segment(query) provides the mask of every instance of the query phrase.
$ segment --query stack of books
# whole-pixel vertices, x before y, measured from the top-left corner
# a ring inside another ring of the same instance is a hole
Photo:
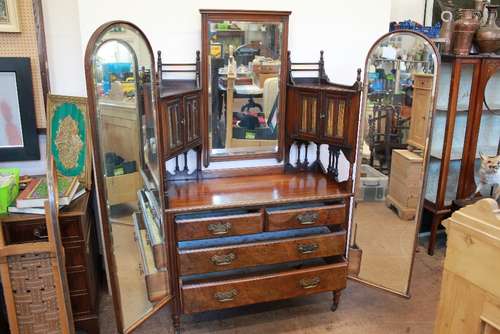
[[[48,198],[47,178],[43,176],[39,177],[35,177],[31,180],[23,191],[19,195],[16,200],[16,206],[10,206],[7,210],[11,213],[45,214],[44,206]],[[86,190],[78,181],[77,177],[58,176],[59,209],[72,203],[71,202],[85,194]]]

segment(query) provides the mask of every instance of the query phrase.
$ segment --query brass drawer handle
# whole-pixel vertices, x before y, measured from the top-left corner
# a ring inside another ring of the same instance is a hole
[[[233,253],[228,253],[230,254],[218,255],[214,255],[211,257],[211,261],[214,265],[221,266],[228,265],[232,263],[236,258],[236,255]]]
[[[297,215],[297,219],[301,225],[310,225],[314,224],[319,217],[319,215],[317,212],[309,211],[302,214]]]
[[[308,244],[301,244],[297,245],[297,250],[298,250],[300,254],[307,254],[312,253],[317,250],[319,249],[319,245],[316,243],[312,243]]]
[[[235,289],[231,289],[231,290],[223,292],[218,292],[214,294],[214,297],[217,301],[222,303],[232,301],[234,300],[238,293],[239,292]]]
[[[46,234],[42,234],[42,229],[37,227],[38,228],[34,228],[33,233],[34,236],[39,239],[47,239],[48,237],[48,235]]]
[[[230,222],[220,222],[218,223],[213,223],[208,225],[208,231],[212,233],[214,235],[223,235],[229,233],[232,227]]]
[[[305,278],[300,280],[300,286],[304,289],[311,289],[317,287],[320,283],[320,277],[314,277],[309,279]]]

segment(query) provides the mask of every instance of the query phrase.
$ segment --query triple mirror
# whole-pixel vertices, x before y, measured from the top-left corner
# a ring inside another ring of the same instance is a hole
[[[201,10],[204,30],[203,61],[204,77],[203,85],[206,96],[205,112],[208,124],[207,139],[207,160],[215,161],[279,156],[279,132],[285,102],[283,97],[286,69],[286,49],[288,13],[269,15],[255,15],[251,12],[242,11],[241,16],[233,11],[229,14],[219,11]]]
[[[435,106],[436,85],[439,68],[439,57],[433,44],[424,36],[413,32],[402,31],[390,33],[380,38],[372,47],[366,59],[364,86],[364,95],[359,146],[352,229],[349,252],[351,277],[371,285],[408,297],[410,280],[420,220],[424,186],[424,176],[427,164],[430,127]]]
[[[160,150],[158,137],[156,92],[154,88],[155,68],[151,46],[142,32],[130,23],[118,21],[102,25],[92,36],[87,47],[85,60],[89,109],[93,139],[95,175],[98,192],[99,211],[107,262],[108,285],[112,293],[119,332],[130,332],[170,299],[164,230],[162,168],[158,168]]]

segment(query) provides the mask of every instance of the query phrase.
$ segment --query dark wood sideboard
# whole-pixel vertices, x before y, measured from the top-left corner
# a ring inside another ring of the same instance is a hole
[[[98,315],[98,279],[96,271],[96,264],[98,257],[97,236],[96,229],[90,204],[90,194],[86,193],[68,206],[59,211],[60,231],[65,252],[66,268],[73,314],[76,329],[84,331],[89,334],[99,334]],[[45,225],[45,217],[41,215],[23,214],[0,215],[5,240],[7,244],[20,244],[20,243],[41,241],[47,239],[47,233]]]

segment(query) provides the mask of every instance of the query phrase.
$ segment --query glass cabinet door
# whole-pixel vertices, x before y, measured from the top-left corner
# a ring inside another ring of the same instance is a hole
[[[482,106],[474,165],[474,180],[476,185],[480,185],[482,177],[484,185],[477,188],[482,195],[489,197],[493,195],[493,182],[500,182],[500,158],[497,157],[500,153],[500,70],[497,70],[489,79],[486,84]]]

